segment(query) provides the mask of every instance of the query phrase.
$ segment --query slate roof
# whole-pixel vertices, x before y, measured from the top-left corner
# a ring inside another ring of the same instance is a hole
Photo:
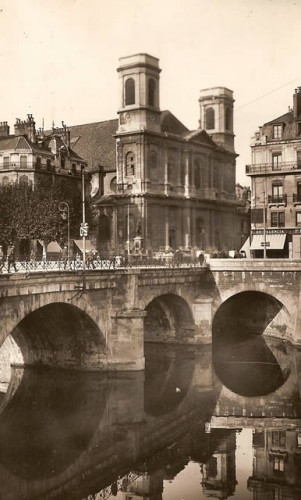
[[[276,123],[284,122],[287,123],[291,123],[294,121],[293,112],[294,111],[290,111],[277,118],[265,123],[264,125],[268,125]]]
[[[15,136],[11,135],[13,136],[0,137],[0,151],[13,150],[26,150],[34,152],[36,154],[52,154],[46,149],[37,147],[36,145],[31,143],[31,141],[23,136]]]
[[[118,127],[118,120],[116,119],[106,121],[80,125],[71,126],[67,127],[70,131],[70,145],[73,151],[88,162],[88,170],[98,170],[99,165],[103,167],[105,171],[114,171],[116,168],[116,141],[114,137]]]

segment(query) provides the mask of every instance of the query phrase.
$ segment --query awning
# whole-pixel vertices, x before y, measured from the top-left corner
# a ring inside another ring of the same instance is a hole
[[[62,249],[61,248],[59,244],[55,241],[53,241],[49,243],[47,247],[47,253],[60,253]]]
[[[89,240],[86,239],[85,242],[85,251],[88,252],[92,251],[96,251],[96,249]],[[83,240],[81,239],[77,240],[73,240],[75,245],[76,245],[81,252],[83,252]]]
[[[269,250],[276,250],[283,249],[285,244],[286,236],[287,235],[283,233],[280,233],[276,234],[266,234],[266,249]],[[252,250],[263,250],[264,246],[264,238],[263,234],[255,234],[257,235],[253,235],[250,248]]]
[[[250,258],[250,237],[248,237],[244,243],[240,250],[240,252],[245,252],[246,257],[249,258]]]
[[[47,246],[47,253],[60,253],[62,249],[61,248],[59,244],[55,241],[51,241]],[[43,242],[42,240],[38,240],[38,242],[43,248]]]

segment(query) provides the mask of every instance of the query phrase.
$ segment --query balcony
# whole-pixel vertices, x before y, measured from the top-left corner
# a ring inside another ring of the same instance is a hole
[[[268,204],[271,205],[273,204],[277,205],[281,205],[286,206],[287,204],[287,194],[284,194],[280,195],[268,195]]]
[[[301,204],[301,193],[293,193],[293,203],[296,204]]]
[[[294,162],[280,162],[276,164],[269,163],[265,163],[253,165],[246,165],[246,174],[252,175],[265,174],[273,174],[279,172],[290,172],[294,170],[301,170],[301,163],[296,161]]]

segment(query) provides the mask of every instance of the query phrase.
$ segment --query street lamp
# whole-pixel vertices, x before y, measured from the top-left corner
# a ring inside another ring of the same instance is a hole
[[[67,259],[69,264],[70,258],[70,212],[69,205],[68,203],[63,201],[64,202],[60,202],[58,208],[61,213],[62,213],[62,217],[65,221],[67,218],[67,231],[68,250]]]

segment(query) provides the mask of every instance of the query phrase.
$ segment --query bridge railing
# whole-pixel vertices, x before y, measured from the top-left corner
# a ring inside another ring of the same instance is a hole
[[[110,259],[86,260],[85,271],[102,270],[115,270],[127,268],[152,268],[156,267],[161,268],[184,268],[201,267],[199,260],[191,258],[185,258],[180,261],[172,257],[153,258],[142,256],[131,256],[127,258],[116,256]],[[20,260],[15,262],[16,271],[14,265],[10,264],[10,273],[20,272],[23,273],[48,272],[52,272],[83,271],[83,262],[74,260],[44,260],[38,261]],[[2,269],[0,265],[0,273],[8,274],[8,264],[5,260]],[[201,265],[206,266],[205,262]]]

